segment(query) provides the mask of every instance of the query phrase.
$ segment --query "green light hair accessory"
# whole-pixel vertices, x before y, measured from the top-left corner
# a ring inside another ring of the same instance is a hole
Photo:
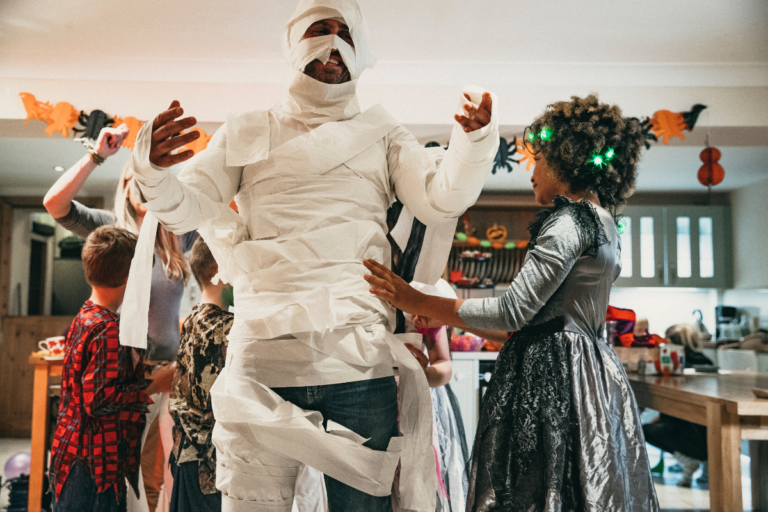
[[[544,127],[539,134],[542,141],[546,141],[550,139],[552,134],[552,132],[550,128]]]
[[[590,158],[591,163],[597,167],[601,168],[605,165],[610,163],[610,162],[615,156],[615,150],[612,148],[608,148],[605,153],[601,154],[599,153],[593,154]]]

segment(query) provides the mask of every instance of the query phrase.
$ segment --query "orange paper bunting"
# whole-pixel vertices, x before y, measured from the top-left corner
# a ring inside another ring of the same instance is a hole
[[[46,132],[50,137],[55,132],[59,132],[62,136],[67,137],[78,121],[80,112],[68,102],[59,102],[53,106],[48,102],[40,102],[32,93],[22,92],[20,96],[26,112],[25,127],[29,120],[41,120],[47,124]],[[132,116],[123,117],[113,116],[114,128],[124,124],[129,128],[129,134],[123,141],[122,146],[133,150],[138,133],[143,125],[141,121]],[[207,135],[205,131],[199,128],[192,129],[199,131],[201,136],[197,139],[183,148],[191,150],[196,154],[205,149],[212,136]]]
[[[521,157],[519,163],[521,166],[525,161],[526,168],[525,166],[526,171],[530,171],[532,165],[535,165],[535,159],[533,153],[531,153],[526,145],[523,140],[517,140],[517,152]]]
[[[212,137],[212,135],[207,135],[205,131],[199,128],[195,128],[187,132],[182,132],[182,134],[190,133],[196,131],[200,133],[200,137],[194,141],[180,148],[180,151],[187,150],[192,150],[195,155],[207,147],[208,143]]]
[[[671,138],[678,137],[682,140],[685,140],[685,136],[681,131],[688,128],[682,113],[674,113],[668,110],[661,110],[656,112],[650,120],[650,124],[657,138],[663,138],[663,142],[666,146]]]
[[[69,135],[69,130],[74,128],[75,123],[78,121],[79,113],[72,105],[66,102],[58,102],[53,108],[50,114],[50,120],[46,121],[48,125],[45,131],[50,136],[52,136],[54,132],[59,132],[63,137],[67,138]]]
[[[43,121],[49,123],[50,119],[50,115],[53,108],[48,102],[41,102],[36,100],[35,96],[30,93],[20,93],[26,113],[25,126],[27,126],[29,120],[34,119]]]
[[[122,146],[133,150],[136,138],[142,124],[137,118],[130,116],[123,118],[116,116],[114,118],[114,126],[118,128],[121,124],[125,124],[129,130],[129,134],[123,141]]]

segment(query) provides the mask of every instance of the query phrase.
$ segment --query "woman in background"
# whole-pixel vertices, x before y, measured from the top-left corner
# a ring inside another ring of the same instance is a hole
[[[46,194],[43,204],[52,217],[64,228],[83,238],[102,225],[116,225],[138,235],[146,211],[142,204],[140,196],[133,188],[133,173],[129,162],[124,168],[118,182],[114,202],[114,212],[86,207],[74,199],[94,170],[105,160],[118,152],[129,130],[123,124],[117,128],[103,128],[93,149],[61,176]],[[148,346],[144,361],[175,361],[180,339],[179,312],[183,290],[190,276],[184,253],[190,250],[198,235],[194,232],[178,236],[167,231],[160,225],[155,242],[155,262],[153,267],[148,332]],[[165,500],[169,502],[172,485],[172,480],[167,461],[172,447],[172,432],[173,422],[168,412],[169,388],[152,398],[155,403],[149,410],[142,460],[142,471],[148,505],[139,507],[153,512],[158,503],[161,483],[165,482]]]

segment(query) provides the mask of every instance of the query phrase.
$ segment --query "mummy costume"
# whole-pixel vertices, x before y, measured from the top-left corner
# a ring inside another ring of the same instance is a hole
[[[132,268],[125,302],[134,318],[121,333],[121,343],[142,346],[147,284],[144,268],[151,264],[151,236],[158,220],[175,234],[198,229],[219,263],[219,278],[233,284],[236,305],[226,364],[211,392],[216,425],[212,437],[217,450],[217,488],[223,492],[223,511],[290,511],[297,470],[302,462],[341,482],[373,496],[389,496],[397,463],[401,461],[401,501],[408,510],[435,511],[435,461],[432,445],[431,398],[422,369],[403,344],[409,335],[394,335],[394,309],[369,293],[362,261],[368,258],[391,264],[385,212],[396,196],[428,227],[415,279],[434,284],[444,268],[458,216],[474,203],[491,168],[498,144],[496,98],[489,125],[468,134],[455,122],[449,150],[424,148],[378,104],[361,113],[356,96],[357,77],[374,63],[362,14],[354,0],[302,0],[285,29],[283,47],[292,68],[285,101],[270,109],[231,114],[204,150],[189,161],[178,176],[150,164],[151,122],[139,133],[133,154],[134,175],[148,207]],[[393,367],[399,368],[401,394],[400,431],[380,452],[364,446],[368,433],[352,431],[329,416],[282,399],[273,389],[363,382],[393,377]],[[316,59],[326,63],[333,48],[338,49],[353,79],[338,85],[324,84],[302,73],[307,64]],[[301,39],[310,24],[330,17],[349,25],[355,48],[335,35]],[[471,88],[472,102],[480,104],[480,91]],[[234,197],[240,214],[227,207]]]
[[[554,207],[540,212],[530,228],[531,240],[523,269],[502,297],[466,300],[457,312],[468,326],[480,329],[515,331],[500,351],[492,381],[484,397],[470,466],[467,510],[482,512],[493,510],[536,512],[594,511],[607,512],[654,512],[659,510],[648,461],[638,409],[621,362],[602,336],[611,287],[621,269],[619,236],[611,214],[585,200],[578,203],[557,195]]]

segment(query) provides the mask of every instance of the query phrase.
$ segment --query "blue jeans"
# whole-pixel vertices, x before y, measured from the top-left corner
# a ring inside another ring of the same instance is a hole
[[[61,491],[52,505],[54,512],[126,512],[126,491],[125,487],[117,498],[113,486],[101,493],[97,493],[97,486],[85,465],[79,459],[71,467]]]
[[[276,393],[284,399],[305,410],[319,411],[323,416],[325,422],[331,420],[348,428],[365,438],[371,438],[364,444],[369,448],[380,451],[386,451],[391,438],[399,435],[398,422],[397,386],[394,377],[330,385],[302,387],[272,388]],[[391,512],[391,498],[371,496],[329,477],[325,476],[330,512]]]

